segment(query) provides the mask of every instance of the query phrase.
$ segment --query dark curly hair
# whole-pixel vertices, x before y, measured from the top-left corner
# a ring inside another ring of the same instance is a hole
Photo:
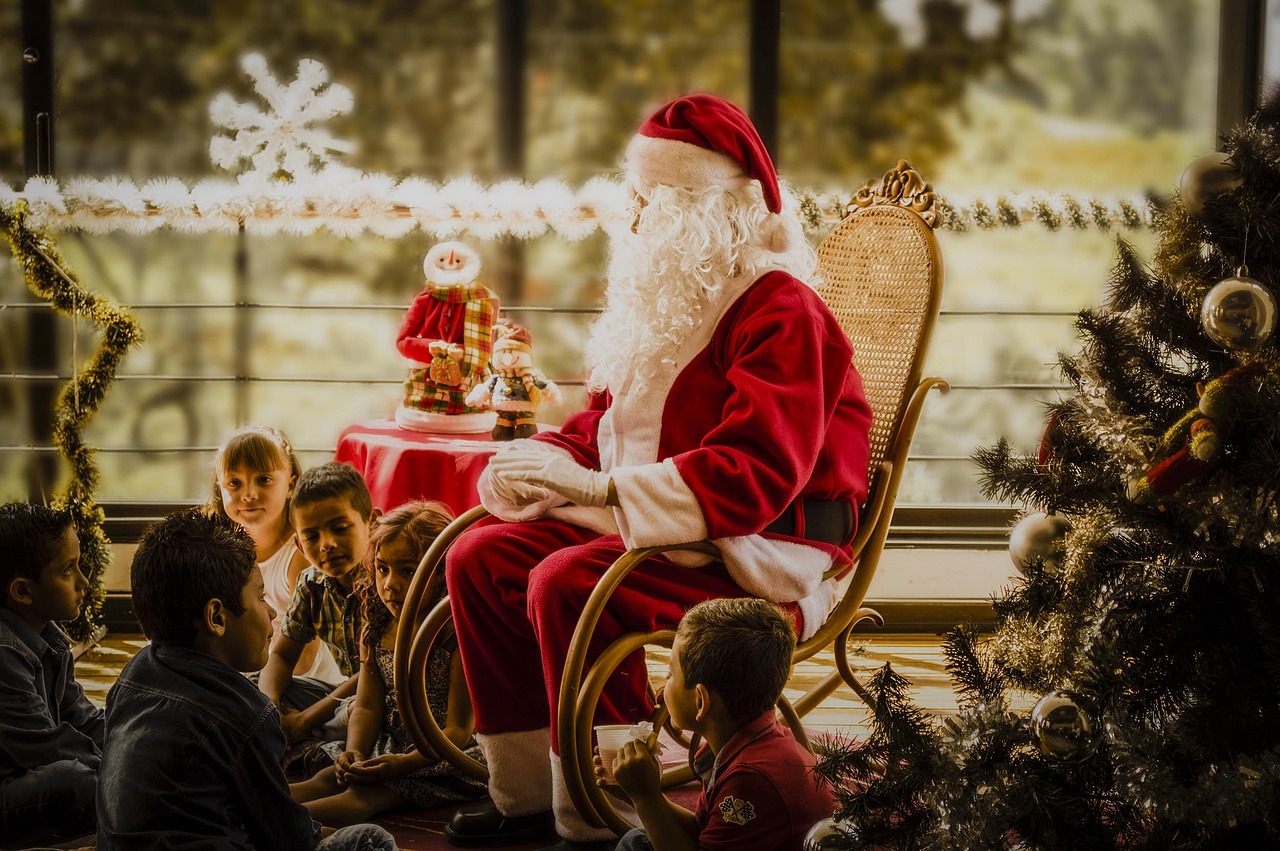
[[[197,634],[196,624],[209,600],[217,597],[232,614],[243,614],[242,591],[257,567],[254,542],[241,526],[226,518],[209,514],[200,508],[172,513],[148,528],[139,541],[130,570],[133,607],[145,634],[155,644],[189,646]]]
[[[73,525],[73,517],[68,511],[52,509],[38,504],[16,502],[0,505],[0,590],[0,606],[7,598],[8,588],[14,579],[21,577],[40,583],[44,569],[58,554],[62,539],[67,529]]]
[[[362,642],[372,650],[378,646],[393,616],[377,594],[375,562],[382,543],[404,535],[420,558],[453,518],[452,511],[439,501],[414,500],[407,502],[377,519],[371,534],[366,567],[356,585],[356,591],[360,596],[364,626],[362,632]],[[426,590],[422,611],[429,611],[445,594],[443,571],[439,571]]]

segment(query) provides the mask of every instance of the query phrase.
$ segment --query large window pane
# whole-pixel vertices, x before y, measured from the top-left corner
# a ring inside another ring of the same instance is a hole
[[[797,186],[854,188],[906,157],[941,194],[958,203],[976,195],[1044,190],[1091,196],[1170,192],[1186,162],[1214,146],[1219,1],[1215,0],[1047,0],[1006,4],[945,2],[836,4],[793,0],[784,3],[781,162]],[[1018,230],[940,234],[946,273],[943,312],[930,354],[928,370],[960,384],[1056,383],[1055,351],[1075,349],[1071,313],[1101,301],[1114,255],[1114,234],[1067,232],[1050,233],[1033,223]],[[914,451],[965,454],[1006,434],[1021,449],[1035,448],[1042,412],[1039,400],[1055,398],[1054,391],[1014,394],[960,389],[927,405]],[[974,473],[959,462],[933,462],[924,469],[909,467],[901,502],[981,502]],[[982,317],[982,312],[1056,313],[1060,316]],[[1122,234],[1149,252],[1149,232]]]

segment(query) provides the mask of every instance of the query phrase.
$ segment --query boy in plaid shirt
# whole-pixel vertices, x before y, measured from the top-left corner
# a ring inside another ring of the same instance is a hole
[[[359,665],[360,603],[353,587],[363,568],[372,524],[381,512],[373,507],[369,490],[359,473],[348,465],[330,462],[305,471],[297,480],[291,504],[291,517],[298,546],[311,564],[300,575],[268,662],[259,679],[260,689],[281,709],[282,723],[289,745],[297,744],[333,718],[343,699],[355,693]],[[308,705],[294,697],[306,689],[289,688],[296,682],[291,674],[305,646],[318,637],[329,647],[346,680],[331,691],[311,694],[316,699]]]

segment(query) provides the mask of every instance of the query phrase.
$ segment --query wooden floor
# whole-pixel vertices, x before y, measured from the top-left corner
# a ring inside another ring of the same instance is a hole
[[[955,713],[956,705],[940,649],[941,637],[936,635],[908,634],[868,635],[851,649],[851,661],[857,671],[872,671],[889,661],[895,670],[913,683],[917,705],[924,710],[941,715]],[[90,700],[100,706],[104,705],[107,692],[125,663],[145,642],[145,637],[135,634],[111,634],[77,660],[76,673]],[[810,731],[827,732],[851,738],[861,737],[866,729],[868,714],[862,702],[847,687],[843,686],[805,718],[805,725]],[[787,691],[789,696],[797,696],[809,685],[822,679],[834,666],[832,653],[828,650],[798,665]],[[652,651],[650,668],[658,675],[665,674],[665,658],[660,651]]]

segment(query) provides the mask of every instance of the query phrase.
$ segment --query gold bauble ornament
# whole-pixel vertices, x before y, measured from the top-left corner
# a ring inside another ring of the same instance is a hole
[[[1216,151],[1201,156],[1192,161],[1185,169],[1179,181],[1179,194],[1185,209],[1194,216],[1203,212],[1205,201],[1211,198],[1216,198],[1242,185],[1243,181],[1234,164],[1225,153]]]
[[[847,846],[857,835],[850,823],[840,821],[834,818],[827,818],[819,821],[807,832],[803,845],[804,851],[832,851]]]
[[[1270,338],[1275,328],[1277,307],[1275,299],[1270,290],[1259,281],[1248,276],[1248,268],[1241,266],[1234,277],[1225,279],[1212,287],[1204,299],[1200,316],[1206,335],[1217,344],[1234,351],[1256,349]]]
[[[1062,554],[1060,543],[1071,528],[1071,522],[1062,515],[1034,512],[1021,519],[1010,532],[1009,554],[1012,561],[1019,571],[1025,573],[1027,568],[1038,560],[1042,563],[1047,571],[1054,572],[1060,567]]]
[[[1079,762],[1090,756],[1099,744],[1098,726],[1078,696],[1069,692],[1053,692],[1041,698],[1032,709],[1031,718],[1032,731],[1042,753],[1054,761],[1065,763]]]

